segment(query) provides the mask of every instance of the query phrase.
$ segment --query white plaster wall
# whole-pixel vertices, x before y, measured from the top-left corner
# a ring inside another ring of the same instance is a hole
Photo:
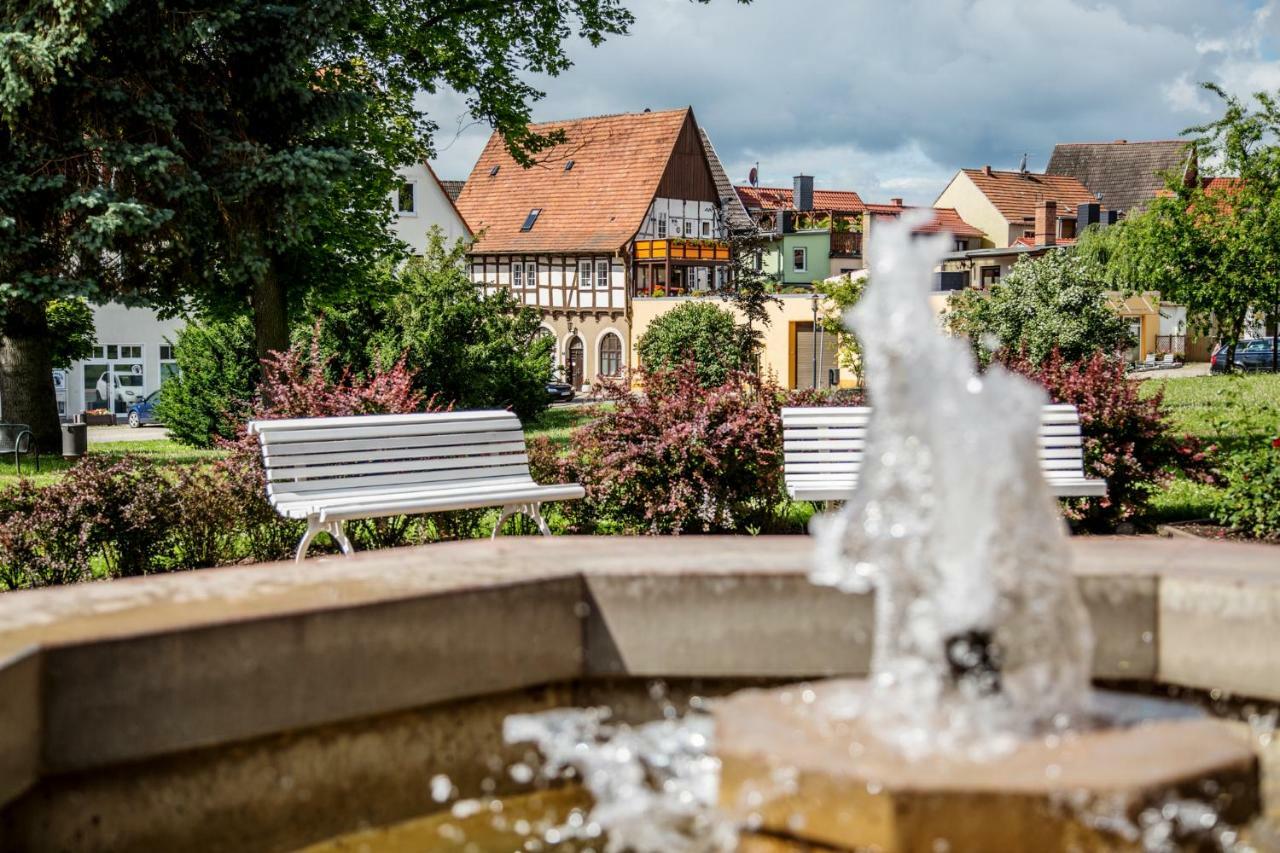
[[[143,385],[146,394],[159,389],[161,383],[160,360],[160,345],[176,343],[178,331],[186,324],[182,318],[160,319],[152,309],[132,308],[113,303],[93,308],[96,340],[100,345],[141,345],[144,368]],[[85,361],[73,363],[67,372],[66,393],[66,414],[72,416],[86,409],[83,377]]]
[[[660,215],[666,214],[668,226],[666,237],[691,237],[703,238],[702,223],[707,223],[710,231],[708,238],[723,239],[726,235],[726,229],[721,221],[716,204],[708,201],[691,201],[678,199],[656,198],[652,203],[643,225],[637,235],[638,239],[659,239],[657,225]],[[691,229],[687,234],[685,230],[685,222],[690,223]]]
[[[408,245],[413,253],[420,255],[425,252],[429,230],[434,225],[440,227],[448,245],[459,239],[469,239],[471,234],[446,194],[423,163],[399,169],[400,176],[414,186],[415,208],[413,212],[399,212],[392,224],[392,232]],[[393,192],[391,201],[394,210],[398,209],[398,195]]]

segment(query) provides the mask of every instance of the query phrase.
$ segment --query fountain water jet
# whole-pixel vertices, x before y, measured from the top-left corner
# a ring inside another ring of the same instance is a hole
[[[817,553],[812,582],[876,595],[876,632],[870,679],[772,691],[743,691],[716,709],[718,754],[722,763],[720,807],[768,835],[852,850],[1142,849],[1154,813],[1176,845],[1180,815],[1212,814],[1212,826],[1238,825],[1257,812],[1257,764],[1250,750],[1218,725],[1181,706],[1095,694],[1090,687],[1092,635],[1066,549],[1066,529],[1040,470],[1036,437],[1045,394],[1030,383],[995,366],[979,376],[966,343],[944,336],[928,300],[929,283],[945,239],[911,234],[918,221],[879,227],[870,260],[872,284],[846,319],[860,337],[873,409],[857,488],[839,513],[814,519]],[[1141,726],[1126,718],[1155,717]]]

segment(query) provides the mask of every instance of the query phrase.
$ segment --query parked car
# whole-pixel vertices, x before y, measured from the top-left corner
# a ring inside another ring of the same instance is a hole
[[[549,382],[546,386],[547,393],[552,402],[567,402],[572,401],[575,397],[575,392],[571,384],[559,382]]]
[[[159,391],[154,391],[141,400],[128,407],[127,423],[130,427],[137,428],[145,424],[155,423],[154,407],[159,397]]]
[[[1270,371],[1272,367],[1272,354],[1273,340],[1270,338],[1243,339],[1237,343],[1235,354],[1234,369],[1238,371]],[[1218,373],[1226,372],[1228,348],[1223,344],[1219,344],[1210,357],[1211,372]]]

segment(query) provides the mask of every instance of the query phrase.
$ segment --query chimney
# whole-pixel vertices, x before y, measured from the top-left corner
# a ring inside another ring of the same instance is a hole
[[[890,199],[892,205],[896,207],[903,207],[903,198],[899,197],[894,197]]]
[[[798,211],[811,211],[813,207],[813,177],[801,174],[793,178],[793,208]]]
[[[1080,235],[1086,227],[1101,222],[1100,209],[1100,205],[1096,202],[1079,204],[1077,208],[1076,235]]]
[[[1056,201],[1050,200],[1045,200],[1038,203],[1036,207],[1035,224],[1035,243],[1039,246],[1051,246],[1056,245],[1057,222],[1057,210]]]
[[[1100,221],[1104,227],[1117,224],[1119,217],[1119,210],[1102,210],[1100,214]]]
[[[984,175],[988,177],[991,177],[993,173],[990,165],[984,165],[982,170]]]

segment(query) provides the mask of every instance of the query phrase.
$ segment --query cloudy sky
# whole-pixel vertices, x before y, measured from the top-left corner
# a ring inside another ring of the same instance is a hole
[[[902,195],[910,203],[930,203],[958,167],[1015,168],[1024,152],[1033,171],[1043,169],[1055,142],[1163,139],[1215,115],[1217,100],[1196,85],[1209,79],[1240,95],[1280,87],[1280,0],[756,0],[747,6],[724,0],[704,5],[684,0],[628,0],[637,21],[630,34],[594,49],[576,38],[569,48],[576,65],[558,78],[535,80],[548,96],[534,107],[537,121],[692,105],[736,184],[758,161],[762,184],[787,186],[795,173],[813,174],[818,187],[855,189],[872,202]],[[466,178],[490,131],[471,122],[460,95],[444,92],[424,101],[438,123],[436,170],[444,178]]]

